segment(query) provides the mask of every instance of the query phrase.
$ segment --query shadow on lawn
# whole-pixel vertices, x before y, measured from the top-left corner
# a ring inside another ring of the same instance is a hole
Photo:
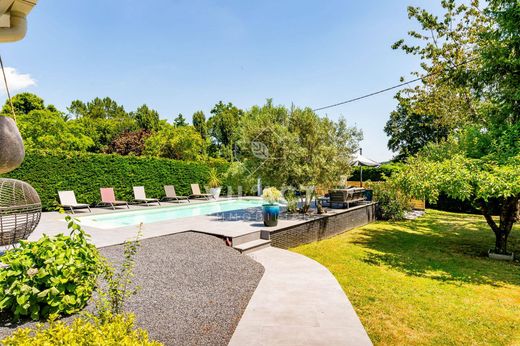
[[[520,263],[516,261],[512,263],[493,260],[487,258],[487,250],[494,245],[494,236],[485,223],[476,218],[458,218],[440,214],[433,214],[411,221],[392,223],[379,222],[366,227],[361,235],[354,243],[375,251],[369,251],[363,261],[375,265],[386,265],[410,275],[447,282],[458,283],[484,284],[498,286],[505,284],[510,284],[520,286]],[[520,250],[520,242],[516,234],[519,230],[516,226],[510,237],[509,250]]]

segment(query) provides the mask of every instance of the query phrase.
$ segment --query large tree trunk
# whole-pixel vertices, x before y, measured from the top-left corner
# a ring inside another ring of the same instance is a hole
[[[514,224],[518,220],[519,214],[519,196],[512,196],[514,197],[502,198],[494,203],[481,201],[480,203],[482,212],[488,224],[495,234],[496,239],[494,252],[498,254],[507,254],[507,240]],[[500,220],[498,226],[492,217],[490,206],[494,204],[500,208]]]

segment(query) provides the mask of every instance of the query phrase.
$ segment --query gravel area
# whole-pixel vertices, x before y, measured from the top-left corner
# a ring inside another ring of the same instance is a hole
[[[137,256],[134,283],[140,287],[139,293],[128,300],[126,310],[135,313],[138,325],[148,331],[151,338],[167,345],[227,345],[246,307],[264,272],[263,266],[248,257],[225,245],[223,240],[213,236],[190,232],[142,240]],[[117,263],[123,258],[123,245],[118,245],[99,249],[106,257]],[[13,332],[12,327],[3,322],[0,326],[0,338]],[[28,322],[24,326],[32,326],[33,322]]]

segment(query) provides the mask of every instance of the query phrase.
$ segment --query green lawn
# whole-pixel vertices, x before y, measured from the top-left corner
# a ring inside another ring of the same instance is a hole
[[[312,258],[326,266],[335,276],[349,297],[374,344],[406,345],[520,345],[520,262],[500,262],[486,258],[486,252],[494,242],[494,236],[481,216],[458,214],[428,210],[424,216],[413,221],[393,222],[376,222],[329,239],[291,249]],[[509,250],[520,254],[520,228],[517,224],[510,237]]]

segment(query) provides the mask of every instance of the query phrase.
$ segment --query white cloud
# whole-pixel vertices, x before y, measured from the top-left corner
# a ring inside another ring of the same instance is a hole
[[[24,74],[18,73],[16,69],[11,67],[5,67],[5,72],[7,81],[11,94],[17,91],[25,89],[31,86],[36,86],[36,80],[32,78],[30,74]],[[1,93],[5,95],[6,93],[4,81],[0,70],[0,81],[1,87],[0,86]]]

